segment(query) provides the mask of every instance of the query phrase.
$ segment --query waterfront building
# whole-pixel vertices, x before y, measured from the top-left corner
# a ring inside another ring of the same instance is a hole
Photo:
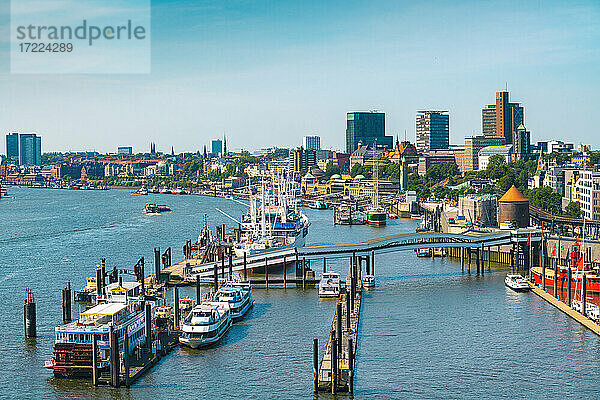
[[[350,163],[349,168],[352,169],[356,164],[363,165],[368,161],[379,158],[386,155],[385,151],[378,149],[373,149],[373,147],[359,143],[358,148],[354,151],[350,157]]]
[[[213,139],[211,142],[211,153],[213,157],[217,157],[223,153],[223,144],[222,140],[218,139]]]
[[[512,143],[513,135],[519,125],[524,122],[524,110],[520,103],[509,102],[509,92],[505,91],[496,92],[496,100],[495,104],[485,106],[482,110],[482,132],[484,136],[496,136],[503,137],[508,145]]]
[[[465,137],[464,142],[464,150],[457,153],[456,158],[457,166],[458,164],[460,172],[472,171],[480,169],[479,164],[479,154],[482,149],[489,146],[500,146],[505,144],[505,138],[494,136],[486,136],[482,135],[480,136]]]
[[[478,158],[478,170],[484,170],[488,167],[490,157],[494,155],[499,155],[503,157],[507,163],[510,162],[512,155],[512,151],[513,145],[501,145],[497,146],[487,146],[483,148],[479,151]]]
[[[497,212],[498,204],[496,195],[480,195],[470,194],[461,196],[460,195],[458,203],[459,215],[464,216],[465,219],[482,226],[491,227],[497,226]]]
[[[294,149],[290,150],[288,158],[288,171],[293,172],[307,171],[311,167],[317,165],[316,155],[316,151],[313,149],[306,149],[302,147],[299,147]]]
[[[133,150],[131,146],[119,146],[117,150],[117,154],[120,155],[129,155],[133,154]]]
[[[418,111],[416,118],[416,147],[419,152],[423,154],[427,154],[432,150],[441,150],[449,148],[449,118],[448,111],[439,111],[427,110],[425,111]]]
[[[447,163],[456,164],[456,156],[454,150],[432,150],[426,155],[419,157],[418,172],[419,175],[425,175],[426,171],[430,168],[434,167],[441,164]]]
[[[579,204],[584,218],[589,219],[600,220],[600,213],[595,211],[600,207],[600,204],[594,204],[594,200],[598,201],[600,197],[600,171],[581,170],[579,173],[579,178],[577,182]]]
[[[303,139],[303,143],[302,145],[304,149],[316,150],[317,151],[321,149],[320,138],[320,136],[304,136]]]
[[[370,111],[372,112],[351,112],[347,113],[346,144],[346,153],[351,154],[358,148],[359,141],[363,144],[371,146],[375,145],[382,148],[391,149],[393,146],[393,137],[389,136],[385,136],[385,114],[380,112]]]
[[[499,224],[508,223],[512,223],[517,228],[525,228],[529,226],[529,200],[523,196],[523,195],[514,185],[498,200],[498,217],[497,219]]]
[[[29,134],[19,134],[19,164],[24,166],[28,166],[41,165],[41,137],[33,133]]]
[[[19,163],[19,133],[10,133],[6,135],[6,156],[9,163]]]

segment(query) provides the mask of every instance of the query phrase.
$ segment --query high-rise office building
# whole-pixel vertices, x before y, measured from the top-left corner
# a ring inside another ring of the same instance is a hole
[[[33,134],[19,134],[19,163],[26,166],[41,165],[41,137],[37,136],[38,135],[31,133]]]
[[[288,171],[293,172],[307,171],[311,167],[317,165],[316,154],[316,150],[312,149],[305,149],[302,147],[290,150],[288,158]]]
[[[223,153],[223,141],[219,139],[213,139],[211,143],[211,152],[213,156],[217,156]]]
[[[321,149],[320,142],[320,137],[318,136],[304,136],[303,139],[303,145],[304,149],[320,150]]]
[[[133,154],[133,150],[131,146],[119,146],[117,150],[117,154],[122,155],[129,155]]]
[[[6,135],[6,155],[9,161],[15,162],[19,162],[19,133],[11,133]]]
[[[358,147],[359,141],[364,145],[371,146],[375,145],[380,148],[393,149],[393,136],[385,136],[385,113],[374,112],[351,112],[347,113],[346,146],[346,152],[352,154]]]
[[[449,148],[449,118],[448,111],[440,111],[427,110],[423,111],[418,111],[416,118],[416,146],[418,151],[425,154],[432,150],[441,150]]]
[[[513,142],[512,157],[513,161],[522,160],[528,160],[531,154],[530,133],[525,127],[522,122],[516,129],[513,135]]]
[[[482,109],[482,133],[486,136],[499,136],[505,138],[507,144],[512,143],[514,134],[518,126],[524,122],[524,111],[520,103],[513,103],[509,102],[509,92],[496,92],[496,104],[488,105]]]

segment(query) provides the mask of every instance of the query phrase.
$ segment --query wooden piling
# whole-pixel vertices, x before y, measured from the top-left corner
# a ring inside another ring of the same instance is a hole
[[[374,269],[375,271],[375,253],[372,249],[371,254],[371,275],[375,276],[373,275],[375,275]]]
[[[337,302],[336,317],[336,337],[338,348],[338,354],[342,354],[342,305],[340,301]]]
[[[232,248],[230,248],[228,260],[229,276],[229,280],[233,280],[233,263],[232,258],[233,260]]]
[[[243,266],[244,280],[245,282],[248,278],[247,277],[247,255],[246,251],[244,251],[243,258]]]
[[[323,274],[325,274],[327,269],[326,266],[326,257],[323,257]]]
[[[581,311],[582,315],[586,316],[587,301],[586,296],[587,298],[587,280],[585,272],[583,272],[582,275],[582,297],[581,302],[582,300],[582,306]]]
[[[26,298],[24,304],[24,322],[25,338],[33,338],[37,336],[36,317],[36,306],[34,298],[32,289],[27,288],[26,293]]]
[[[286,257],[284,254],[283,259],[283,274],[284,288],[287,288],[287,266]]]
[[[338,365],[337,358],[337,340],[334,336],[330,341],[331,349],[331,393],[336,395],[337,377],[337,363]]]
[[[351,324],[351,312],[352,308],[351,307],[350,294],[347,290],[345,295],[346,307],[346,311],[345,316],[346,316],[345,320],[346,325],[345,326],[346,330],[350,330]]]
[[[144,303],[145,313],[145,347],[148,351],[149,353],[152,349],[152,321],[151,308],[151,304],[147,303]]]
[[[102,293],[102,286],[103,280],[102,273],[101,269],[97,268],[96,271],[96,303],[99,303]]]
[[[156,283],[160,283],[160,248],[154,248],[154,271],[155,281]]]
[[[124,334],[124,348],[123,357],[124,375],[125,379],[124,381],[125,387],[129,388],[130,386],[130,381],[129,377],[130,373],[129,347],[129,337],[127,329],[125,329]]]
[[[351,337],[349,337],[348,340],[348,391],[351,395],[353,392],[353,385],[354,365],[354,354],[353,341]]]
[[[268,288],[269,286],[268,280],[269,282],[268,273],[268,259],[269,258],[265,257],[265,278],[266,288]]]
[[[218,270],[217,263],[215,263],[213,267],[213,283],[214,291],[216,292],[218,289]]]
[[[179,316],[180,318],[179,311],[179,289],[176,285],[173,289],[174,289],[174,315],[173,328],[175,329],[179,329]]]
[[[306,271],[306,259],[307,258],[303,257],[302,262],[302,270],[301,268],[302,276],[302,288],[305,289]]]
[[[224,251],[222,248],[223,253],[221,255],[221,278],[224,279],[225,275],[225,256]]]
[[[313,390],[316,394],[318,391],[318,382],[319,366],[318,345],[318,339],[314,337],[313,342]]]

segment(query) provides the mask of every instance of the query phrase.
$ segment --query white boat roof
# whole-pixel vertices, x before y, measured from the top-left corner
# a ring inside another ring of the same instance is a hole
[[[136,281],[123,281],[121,287],[127,290],[128,291],[137,287],[141,286],[141,283]],[[119,284],[117,281],[106,286],[107,290],[111,291],[115,289],[119,288]]]
[[[85,315],[92,316],[97,315],[101,316],[106,315],[112,316],[127,307],[127,305],[123,303],[104,303],[93,307],[81,313],[81,315]]]

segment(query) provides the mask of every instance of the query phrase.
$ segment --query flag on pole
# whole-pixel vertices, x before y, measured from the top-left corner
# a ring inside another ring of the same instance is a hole
[[[556,257],[556,248],[557,244],[555,243],[552,250],[551,255],[551,257]]]
[[[531,246],[531,233],[529,233],[526,244],[528,247]]]

